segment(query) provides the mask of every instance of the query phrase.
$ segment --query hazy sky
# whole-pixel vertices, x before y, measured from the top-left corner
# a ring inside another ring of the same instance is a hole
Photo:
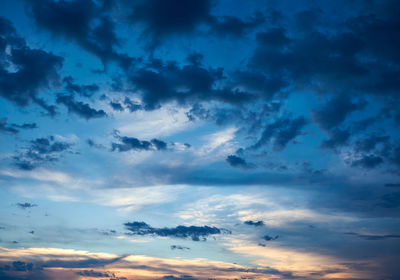
[[[0,0],[0,279],[296,279],[400,279],[400,234],[400,6],[397,1],[381,0],[297,1],[235,0]]]

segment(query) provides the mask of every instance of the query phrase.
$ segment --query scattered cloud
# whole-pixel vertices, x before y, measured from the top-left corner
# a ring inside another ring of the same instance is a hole
[[[129,230],[129,234],[136,235],[153,235],[163,237],[167,237],[186,238],[190,237],[194,241],[205,241],[208,236],[212,235],[226,233],[230,233],[227,230],[214,227],[206,226],[186,226],[180,225],[176,227],[172,228],[154,228],[143,222],[129,222],[124,224],[127,230]]]

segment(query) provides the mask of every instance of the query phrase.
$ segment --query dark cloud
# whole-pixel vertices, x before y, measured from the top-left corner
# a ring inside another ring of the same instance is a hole
[[[152,139],[151,142],[156,149],[159,150],[166,150],[167,148],[167,143],[163,141],[156,139]]]
[[[397,166],[398,167],[400,167],[400,142],[396,142],[398,143],[392,145],[391,150],[391,151],[390,155],[387,156],[389,161],[393,164]]]
[[[112,151],[116,150],[120,152],[124,152],[132,150],[140,151],[141,150],[166,150],[167,148],[167,143],[163,141],[157,139],[153,139],[150,141],[143,140],[143,141],[133,137],[121,136],[117,134],[113,135],[121,142],[119,143],[112,142]]]
[[[255,99],[255,95],[236,88],[228,87],[217,87],[217,82],[224,79],[222,68],[206,68],[198,64],[188,64],[181,66],[174,62],[169,62],[165,63],[159,60],[154,59],[149,61],[147,66],[139,68],[131,73],[128,78],[135,90],[140,92],[145,110],[151,110],[159,108],[162,104],[175,101],[180,104],[193,103],[201,101],[218,101],[230,104],[238,104],[246,103]]]
[[[7,133],[15,134],[19,132],[17,129],[12,126],[7,125],[7,118],[0,118],[0,132]]]
[[[173,35],[184,35],[188,36],[205,28],[210,33],[222,37],[231,36],[240,37],[245,35],[265,22],[264,16],[259,12],[245,19],[233,16],[224,15],[222,16],[213,16],[211,12],[215,2],[211,0],[198,1],[194,0],[152,0],[148,1],[138,1],[131,6],[132,10],[130,17],[131,22],[145,25],[143,35],[150,39],[150,46],[153,48],[160,44],[166,37]]]
[[[106,272],[100,272],[92,270],[81,270],[83,271],[79,271],[75,273],[80,276],[91,277],[111,277],[113,276]]]
[[[284,150],[289,142],[295,140],[299,136],[303,134],[302,129],[307,123],[306,119],[302,116],[293,119],[287,118],[283,118],[279,119],[272,123],[266,126],[260,138],[251,148],[256,149],[266,145],[272,140],[274,149],[278,151]]]
[[[133,5],[133,10],[130,19],[134,22],[144,23],[146,27],[145,32],[153,37],[152,40],[157,40],[167,35],[174,34],[184,33],[188,34],[196,29],[200,23],[205,23],[209,21],[211,17],[210,13],[212,6],[212,0],[206,0],[202,1],[194,0],[169,0],[165,1],[161,0],[152,0],[148,1],[139,1]]]
[[[86,142],[90,147],[93,147],[99,149],[104,149],[105,147],[101,144],[96,143],[95,141],[91,139],[87,139]]]
[[[256,36],[256,42],[260,45],[271,50],[278,50],[284,47],[288,46],[288,45],[291,41],[286,34],[286,30],[282,27],[278,27],[280,28],[271,28],[263,32],[258,33]]]
[[[230,36],[240,37],[245,35],[265,22],[264,16],[259,12],[245,19],[233,16],[213,16],[211,12],[215,2],[211,0],[205,0],[201,1],[195,0],[151,0],[149,1],[138,1],[132,5],[132,12],[130,16],[131,22],[144,25],[144,29],[143,36],[150,38],[150,47],[154,48],[162,42],[167,37],[174,35],[184,35],[188,36],[205,27],[210,33],[221,37]]]
[[[360,234],[352,232],[348,232],[344,234],[351,235],[353,235],[366,240],[372,241],[388,239],[395,239],[400,238],[400,235],[370,235]]]
[[[35,204],[34,204],[26,202],[24,203],[17,203],[17,206],[20,207],[20,208],[25,210],[26,209],[36,207],[39,205]]]
[[[399,31],[400,22],[398,18],[391,15],[394,11],[398,11],[392,1],[372,1],[359,6],[360,10],[351,14],[333,18],[328,16],[326,9],[313,8],[299,12],[292,17],[280,17],[280,21],[276,21],[275,26],[257,34],[256,39],[257,46],[249,62],[249,68],[262,73],[273,73],[285,79],[290,86],[301,90],[310,89],[318,93],[331,94],[339,94],[331,102],[315,112],[314,117],[323,129],[330,129],[342,123],[350,113],[361,109],[357,104],[343,98],[342,93],[353,97],[367,94],[379,98],[383,97],[391,100],[388,104],[393,118],[400,116],[393,101],[398,99],[398,92],[400,88],[400,81],[396,78],[399,74],[400,57],[397,50],[400,46]],[[392,7],[382,12],[384,5]],[[392,41],[388,38],[397,38]]]
[[[256,221],[247,220],[249,221],[245,221],[244,224],[257,227],[261,227],[264,226],[264,222],[263,221],[259,221],[255,222]]]
[[[232,36],[241,37],[245,35],[250,31],[264,23],[265,19],[263,14],[259,12],[245,20],[237,17],[231,16],[211,17],[210,22],[211,32],[217,35],[222,37],[227,36]]]
[[[348,115],[357,110],[360,110],[364,108],[366,104],[363,102],[353,103],[350,97],[345,95],[336,95],[329,100],[324,104],[317,109],[313,111],[313,116],[316,123],[322,128],[326,130],[332,129],[336,127],[345,121]]]
[[[280,76],[266,75],[260,72],[250,71],[236,71],[233,75],[234,82],[236,87],[241,87],[245,90],[256,95],[261,98],[265,101],[272,98],[277,93],[288,86],[288,82]]]
[[[112,108],[114,111],[118,111],[120,112],[124,110],[124,109],[121,104],[117,102],[111,102],[113,101],[109,102],[109,104]]]
[[[65,90],[72,94],[77,94],[81,95],[85,97],[90,97],[94,94],[100,90],[99,86],[95,84],[83,85],[79,85],[74,83],[74,79],[70,76],[68,76],[63,79],[63,81],[65,84]]]
[[[235,155],[229,155],[228,157],[227,155],[226,161],[230,166],[234,167],[238,167],[246,169],[253,167],[252,165],[248,163],[245,159]]]
[[[30,146],[20,152],[14,156],[15,163],[20,169],[27,170],[31,170],[47,162],[52,162],[57,161],[62,153],[70,149],[72,144],[65,142],[61,141],[57,141],[53,136],[50,136],[46,138],[38,138],[30,142]]]
[[[345,129],[334,129],[328,132],[329,136],[329,138],[325,140],[322,141],[320,147],[326,149],[330,149],[335,150],[340,147],[347,145],[351,135],[350,131]]]
[[[14,271],[31,271],[33,268],[33,263],[28,263],[21,261],[15,261],[12,263]]]
[[[266,236],[263,236],[263,240],[268,241],[272,241],[277,239],[280,237],[278,235],[274,237],[268,235],[264,235]]]
[[[388,193],[384,195],[381,198],[381,202],[378,204],[381,206],[385,208],[396,208],[400,207],[400,192],[395,192],[393,193]]]
[[[378,3],[378,1],[372,1],[368,4],[364,3],[359,11],[351,15],[334,18],[327,17],[323,9],[315,8],[298,12],[293,23],[286,19],[277,27],[273,27],[257,35],[257,46],[250,61],[250,67],[269,73],[278,73],[287,78],[294,87],[312,89],[319,93],[351,93],[350,96],[369,94],[376,96],[398,99],[396,92],[400,89],[400,82],[394,77],[398,76],[400,57],[396,50],[400,47],[399,30],[400,22],[398,18],[391,16],[389,10],[398,11],[394,4],[391,4],[392,8],[382,12],[382,6],[388,5],[394,1],[386,1]],[[343,118],[344,113],[338,113],[336,122]],[[392,41],[388,38],[397,38]]]
[[[49,31],[56,36],[61,36],[74,41],[84,49],[101,59],[104,65],[110,61],[114,61],[126,69],[134,59],[126,55],[119,53],[114,49],[120,45],[120,40],[117,36],[115,30],[115,24],[107,12],[109,11],[107,6],[102,6],[91,0],[56,1],[52,0],[29,0],[30,6],[30,13],[37,25]]]
[[[19,130],[17,129],[34,129],[38,127],[36,123],[26,123],[19,125],[21,124],[7,124],[7,118],[0,118],[0,132],[7,133],[15,134],[19,133]]]
[[[383,144],[387,144],[391,137],[384,135],[370,134],[372,135],[367,135],[364,137],[360,139],[355,142],[355,150],[358,152],[363,152],[367,153],[373,151],[378,145]]]
[[[400,183],[387,183],[383,186],[387,187],[391,187],[395,188],[400,187]]]
[[[379,120],[379,116],[378,118],[374,117],[371,117],[357,121],[355,121],[353,120],[351,124],[352,126],[352,130],[355,132],[360,132],[365,130],[374,124]]]
[[[88,257],[87,259],[83,259],[65,260],[53,258],[50,259],[41,264],[42,268],[51,267],[75,268],[85,268],[85,269],[97,267],[103,267],[107,265],[115,263],[122,260],[124,256],[117,256],[119,257],[111,258],[95,258]]]
[[[177,245],[172,245],[170,246],[171,250],[190,250],[190,248],[188,247]]]
[[[32,49],[27,46],[24,39],[20,38],[17,34],[11,22],[4,18],[0,17],[0,96],[9,100],[19,106],[23,107],[28,105],[33,102],[45,109],[51,115],[55,114],[54,107],[49,105],[37,95],[44,91],[48,91],[51,87],[59,84],[59,71],[63,65],[63,58],[39,49]]]
[[[315,31],[310,33],[303,37],[290,38],[285,34],[289,33],[282,27],[280,28],[273,28],[261,33],[257,37],[257,41],[258,45],[250,62],[250,67],[268,72],[280,74],[290,79],[293,84],[304,87],[313,87],[314,80],[318,80],[320,86],[324,86],[330,89],[333,87],[334,82],[349,82],[350,77],[356,77],[365,76],[368,72],[363,65],[358,62],[351,50],[345,48],[349,46],[357,47],[358,38],[347,34],[342,34],[330,37],[329,35]]]
[[[363,156],[359,159],[352,161],[352,166],[357,166],[362,167],[367,169],[371,169],[376,167],[383,163],[383,161],[384,161],[382,157],[371,154],[367,155],[361,155]]]
[[[136,138],[132,137],[121,136],[123,137],[119,137],[120,142],[122,143],[112,143],[112,149],[113,151],[118,150],[116,151],[123,152],[133,150],[150,150],[152,146],[151,142],[147,141],[142,141]]]
[[[33,129],[38,128],[37,124],[35,123],[25,123],[20,125],[18,124],[12,124],[12,126],[20,129]]]
[[[127,97],[124,100],[124,104],[128,109],[130,112],[134,112],[140,110],[144,109],[142,105],[137,103],[133,101]]]
[[[73,113],[87,120],[94,118],[99,118],[106,117],[107,115],[105,111],[100,109],[101,110],[97,110],[90,107],[89,104],[84,103],[80,101],[76,101],[73,96],[74,95],[58,95],[57,99],[57,103],[65,105],[67,108],[69,113]]]
[[[229,233],[227,230],[214,227],[204,226],[184,226],[180,225],[176,227],[172,228],[154,228],[147,224],[143,222],[129,222],[124,224],[127,230],[129,230],[129,234],[134,235],[154,235],[164,237],[189,238],[190,238],[194,241],[198,241],[202,240],[205,241],[208,236],[212,235],[225,233]]]

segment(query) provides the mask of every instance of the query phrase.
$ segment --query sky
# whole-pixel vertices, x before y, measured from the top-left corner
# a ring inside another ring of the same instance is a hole
[[[0,8],[0,279],[150,279],[169,280],[254,279],[293,279],[390,280],[400,279],[400,87],[400,6],[396,0],[280,0],[1,0]]]

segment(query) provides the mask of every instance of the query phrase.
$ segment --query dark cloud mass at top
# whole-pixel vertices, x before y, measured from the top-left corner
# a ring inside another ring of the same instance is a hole
[[[100,5],[96,2],[91,0],[58,1],[48,0],[31,1],[27,1],[30,5],[30,12],[36,23],[42,28],[51,32],[56,36],[61,36],[66,39],[73,40],[84,49],[101,59],[103,63],[113,61],[122,66],[126,66],[132,59],[126,55],[118,53],[114,48],[121,43],[115,32],[115,23],[109,16],[106,9],[107,7],[105,0],[104,5]]]

